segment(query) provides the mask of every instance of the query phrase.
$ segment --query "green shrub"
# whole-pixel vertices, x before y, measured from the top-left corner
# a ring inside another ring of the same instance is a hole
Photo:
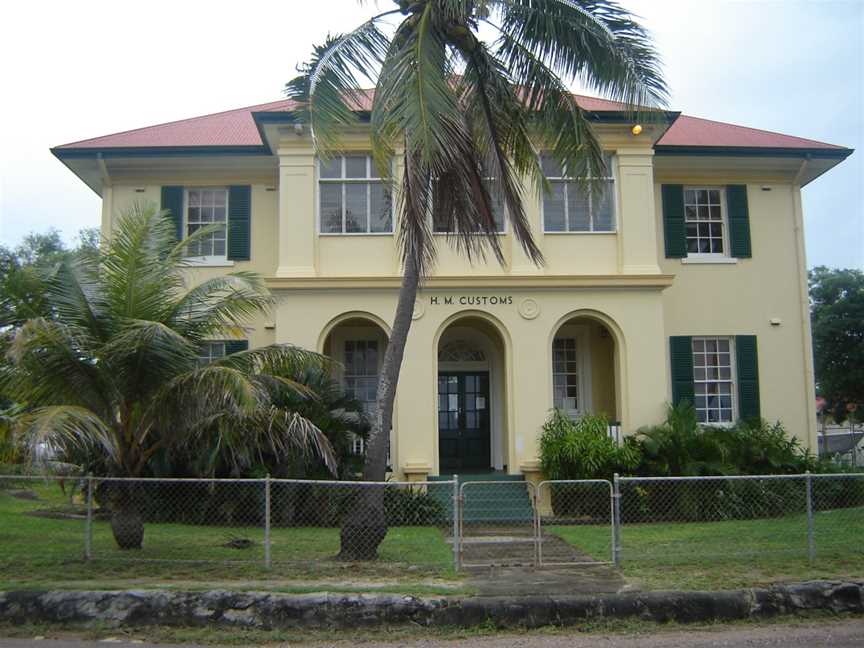
[[[620,448],[608,434],[608,419],[601,415],[584,415],[574,420],[562,411],[555,409],[544,426],[540,438],[540,456],[542,472],[547,479],[560,480],[589,479],[611,479],[614,473],[628,472],[637,466],[639,461],[639,450],[632,440],[627,440]]]

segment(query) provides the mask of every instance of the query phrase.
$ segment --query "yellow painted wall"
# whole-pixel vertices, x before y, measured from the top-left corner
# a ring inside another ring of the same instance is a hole
[[[664,315],[667,335],[757,335],[761,408],[762,416],[770,421],[782,421],[787,430],[814,449],[816,428],[808,311],[806,307],[806,277],[802,235],[798,224],[800,220],[800,188],[790,183],[754,183],[750,176],[747,191],[750,219],[752,258],[739,260],[734,264],[688,264],[676,259],[663,259],[662,239],[657,242],[663,271],[677,276],[673,285],[663,293]],[[714,177],[709,184],[721,185],[747,183],[748,178],[730,175]],[[662,181],[705,186],[705,179],[666,175]],[[661,208],[658,183],[655,210],[660,228]],[[770,320],[780,319],[780,326],[771,325]]]
[[[188,278],[188,286],[193,286],[209,278],[223,275],[229,272],[251,271],[266,275],[272,274],[277,262],[276,234],[277,192],[267,190],[268,185],[252,184],[251,239],[250,262],[239,261],[228,267],[208,267],[190,266],[183,272]],[[103,229],[112,227],[118,214],[136,201],[159,205],[161,198],[161,185],[126,184],[112,187],[110,201],[103,199]],[[244,324],[251,347],[264,346],[275,342],[275,312],[253,318]],[[206,186],[199,182],[187,186]],[[172,180],[172,184],[182,185],[182,182]],[[236,183],[228,182],[217,186],[225,186]]]
[[[668,339],[672,335],[758,335],[762,415],[771,420],[781,419],[789,431],[814,447],[813,378],[806,305],[799,188],[785,174],[749,168],[745,176],[701,170],[699,177],[665,171],[652,154],[650,140],[604,134],[606,144],[616,150],[617,232],[605,234],[543,234],[541,199],[528,193],[527,215],[547,262],[544,268],[532,267],[510,233],[500,237],[506,263],[501,267],[493,260],[472,265],[449,248],[443,236],[439,238],[439,258],[434,277],[420,295],[399,387],[392,454],[398,470],[437,473],[437,342],[445,327],[462,317],[482,318],[503,339],[506,438],[502,446],[510,472],[537,470],[537,434],[552,407],[551,342],[557,328],[575,314],[594,317],[591,331],[594,409],[620,420],[625,434],[661,420],[670,397]],[[321,236],[317,234],[315,158],[309,141],[292,135],[281,143],[277,181],[253,183],[252,261],[229,268],[190,269],[190,282],[232,270],[252,270],[270,278],[278,303],[275,314],[249,323],[252,346],[285,341],[322,351],[328,327],[345,316],[367,316],[387,328],[392,319],[400,270],[395,236]],[[660,192],[661,182],[706,184],[748,183],[753,258],[726,265],[694,265],[664,258]],[[136,185],[132,177],[105,190],[102,226],[109,230],[115,210],[135,199],[159,200],[159,184]],[[487,305],[459,304],[461,297],[487,297]],[[185,184],[182,175],[165,177],[164,184]],[[348,149],[363,150],[363,138],[353,138]],[[509,303],[488,304],[492,297],[510,297]],[[601,338],[598,321],[611,333]],[[781,319],[780,327],[770,325],[771,318]],[[276,330],[264,328],[271,320]]]

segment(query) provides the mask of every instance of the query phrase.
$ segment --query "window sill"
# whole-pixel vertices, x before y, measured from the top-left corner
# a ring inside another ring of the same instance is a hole
[[[183,260],[187,266],[196,267],[233,267],[236,263],[224,257],[188,257]]]
[[[388,232],[319,232],[319,236],[324,237],[343,237],[341,236],[354,237],[363,236],[372,237],[393,236],[393,231]]]
[[[617,230],[610,230],[608,231],[544,231],[543,234],[546,235],[615,235],[618,233]]]
[[[691,256],[680,259],[682,264],[716,264],[720,265],[737,264],[739,259],[724,256]]]
[[[448,232],[436,231],[432,232],[433,236],[442,237],[452,236],[456,234],[455,232]],[[496,236],[505,236],[509,233],[506,231],[500,232],[491,233]],[[484,234],[478,232],[473,235],[481,236]]]

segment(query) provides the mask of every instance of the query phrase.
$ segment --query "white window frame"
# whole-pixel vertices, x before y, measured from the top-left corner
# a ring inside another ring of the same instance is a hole
[[[731,420],[714,422],[709,421],[699,422],[699,425],[713,427],[733,427],[738,419],[738,400],[737,396],[738,382],[735,343],[734,336],[718,335],[700,335],[691,337],[691,358],[693,363],[694,409],[698,411],[695,401],[696,397],[695,388],[696,384],[730,383]],[[706,341],[713,340],[717,341],[721,340],[728,341],[730,361],[729,360],[730,379],[697,379],[695,373],[696,369],[695,352],[692,347],[692,343],[697,340],[702,340]],[[706,414],[710,408],[705,407]]]
[[[203,365],[206,356],[207,364],[211,363],[217,359],[224,358],[227,354],[226,344],[224,340],[210,340],[202,343],[202,349],[207,348],[207,354],[201,353],[199,351],[199,359]],[[221,354],[214,354],[213,350],[216,346],[221,347]]]
[[[503,208],[501,228],[492,233],[497,236],[505,236],[508,232],[508,214],[509,214],[506,203],[502,199],[502,210]],[[456,232],[442,231],[436,231],[433,217],[430,209],[429,220],[433,236],[446,236],[454,234]],[[483,178],[484,181],[494,181],[494,177],[488,176]],[[478,235],[482,233],[477,232]]]
[[[225,222],[225,255],[218,255],[188,256],[184,260],[187,265],[214,267],[233,267],[235,262],[228,259],[229,231],[228,223],[230,210],[230,193],[227,187],[223,186],[190,186],[183,188],[183,204],[182,227],[183,238],[188,237],[189,215],[189,191],[224,191],[226,199],[225,202],[226,207]]]
[[[316,228],[319,236],[393,236],[395,224],[395,195],[391,191],[390,200],[390,227],[389,231],[371,232],[371,184],[378,183],[383,184],[383,180],[379,177],[372,177],[371,174],[375,169],[374,161],[370,153],[362,151],[349,151],[337,156],[340,160],[342,178],[322,178],[320,171],[321,159],[316,156],[314,173],[315,181],[315,200]],[[346,232],[346,211],[345,188],[348,184],[367,184],[366,201],[366,230],[362,232]],[[343,188],[341,200],[342,208],[341,232],[323,232],[322,227],[321,200],[321,184],[341,184]],[[358,157],[365,156],[367,178],[345,178],[346,166],[346,157]]]
[[[575,339],[576,360],[578,364],[577,399],[577,408],[572,410],[568,409],[562,409],[569,417],[574,418],[584,415],[593,411],[590,337],[588,327],[581,325],[569,325],[565,324],[553,337],[549,352],[550,368],[549,376],[550,380],[552,408],[558,407],[555,398],[555,386],[554,377],[561,372],[555,372],[554,359],[554,348],[555,340],[562,339]]]
[[[561,231],[556,230],[552,231],[546,228],[545,208],[546,194],[541,195],[540,207],[543,235],[604,235],[617,234],[619,221],[618,170],[618,159],[614,151],[603,151],[604,155],[609,155],[608,170],[610,174],[599,179],[606,181],[612,181],[611,198],[613,202],[612,209],[613,227],[608,230],[594,230],[594,216],[593,211],[589,211],[589,221],[591,225],[591,230],[569,230],[569,207],[567,197],[567,185],[579,180],[566,175],[546,178],[552,183],[559,182],[564,184],[565,191],[564,198],[565,220],[565,229]],[[540,164],[542,164],[542,155],[549,155],[549,152],[541,154]],[[594,200],[589,195],[589,201]]]
[[[383,365],[383,359],[387,344],[387,338],[382,331],[369,327],[341,326],[333,330],[330,351],[331,355],[337,357],[342,365],[339,374],[340,382],[345,390],[346,382],[345,343],[349,341],[375,341],[378,346],[378,365],[376,374],[379,378]],[[361,455],[365,453],[365,440],[358,436],[351,436],[351,450],[353,454]]]
[[[684,212],[685,246],[687,245],[687,223],[704,223],[717,221],[687,221],[687,204],[686,195],[688,191],[696,191],[703,190],[719,192],[720,201],[720,220],[722,237],[723,252],[695,253],[688,252],[682,263],[736,263],[737,259],[731,258],[730,251],[729,226],[726,202],[726,195],[725,186],[709,185],[687,185],[683,187],[684,202],[682,206]]]

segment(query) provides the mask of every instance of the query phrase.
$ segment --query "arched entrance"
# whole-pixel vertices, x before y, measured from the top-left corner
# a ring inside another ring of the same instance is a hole
[[[466,316],[452,322],[440,335],[437,352],[438,363],[437,396],[439,473],[446,474],[500,470],[506,468],[506,414],[505,345],[500,333],[491,323],[478,316]]]
[[[325,330],[320,344],[321,352],[339,363],[336,376],[343,385],[346,395],[360,401],[370,419],[374,417],[376,405],[377,386],[388,337],[381,323],[362,313],[351,313],[335,320]],[[352,454],[361,455],[365,453],[364,440],[358,436],[352,440]],[[394,441],[391,435],[391,449]]]
[[[577,313],[561,322],[552,338],[551,353],[552,407],[558,408],[574,417],[589,413],[605,415],[614,427],[621,419],[620,407],[619,350],[611,326],[598,317],[591,314]]]

